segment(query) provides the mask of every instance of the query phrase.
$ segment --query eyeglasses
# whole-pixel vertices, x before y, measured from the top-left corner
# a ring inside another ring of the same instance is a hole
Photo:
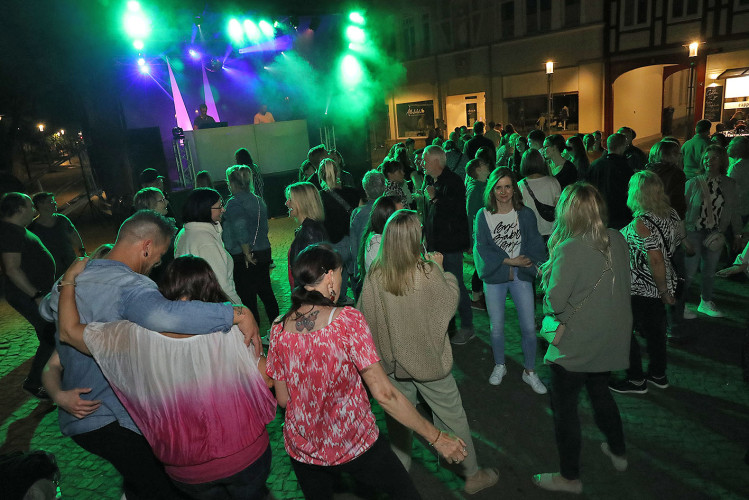
[[[168,204],[168,200],[165,198],[163,198],[159,200],[158,199],[158,203],[161,203]]]
[[[222,201],[218,207],[211,207],[212,210],[222,210],[224,207],[224,205]]]

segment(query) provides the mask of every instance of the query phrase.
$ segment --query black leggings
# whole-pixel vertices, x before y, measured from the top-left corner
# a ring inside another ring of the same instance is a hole
[[[257,304],[257,297],[259,296],[265,308],[270,324],[274,321],[279,314],[279,307],[272,288],[270,277],[271,249],[253,252],[258,262],[254,265],[246,266],[243,254],[232,255],[234,263],[234,278],[236,291],[243,304],[250,309],[257,323],[260,324],[259,312]]]
[[[334,488],[336,481],[342,473],[348,473],[360,483],[368,488],[387,493],[389,498],[396,499],[421,499],[409,475],[390,447],[389,441],[381,434],[377,440],[370,449],[358,457],[346,463],[334,466],[325,466],[306,464],[291,459],[292,465],[305,498],[309,500],[327,500],[333,498]]]

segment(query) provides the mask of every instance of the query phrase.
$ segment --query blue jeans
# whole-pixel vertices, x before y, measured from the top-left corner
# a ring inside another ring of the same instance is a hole
[[[206,483],[190,484],[174,481],[174,485],[190,497],[190,498],[204,500],[235,499],[260,500],[265,498],[267,494],[267,489],[265,484],[269,474],[271,465],[271,449],[269,445],[264,453],[254,462],[243,470],[231,476]]]
[[[443,254],[443,268],[445,272],[449,272],[455,275],[457,279],[460,293],[458,311],[461,321],[461,328],[473,329],[473,316],[470,297],[465,285],[463,277],[463,252],[451,252]]]
[[[701,262],[701,297],[706,301],[710,301],[713,299],[714,277],[716,272],[717,266],[722,250],[711,251],[702,245],[702,241],[710,233],[706,230],[692,231],[687,233],[687,238],[696,252],[694,256],[686,257],[686,262],[685,291],[683,301],[686,302],[689,288]]]
[[[528,370],[534,370],[536,351],[536,337],[534,307],[534,294],[532,282],[520,280],[516,275],[513,281],[497,284],[484,283],[484,289],[487,309],[491,324],[491,341],[495,364],[505,364],[504,346],[505,304],[508,290],[516,307],[522,338],[522,349],[524,356],[524,367]]]

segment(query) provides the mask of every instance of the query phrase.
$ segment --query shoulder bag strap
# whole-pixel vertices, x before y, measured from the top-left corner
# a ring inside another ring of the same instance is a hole
[[[327,192],[331,195],[331,197],[349,213],[352,211],[351,207],[341,196],[336,193],[331,189],[330,188]]]
[[[522,181],[525,185],[530,195],[534,201],[534,202],[538,204],[539,202],[536,197],[528,182],[527,183],[527,179],[523,179]]]
[[[610,263],[606,263],[609,264],[603,270],[600,276],[594,286],[588,294],[573,310],[569,317],[566,319],[565,324],[569,322],[588,300],[592,295],[600,283],[604,275],[607,271],[612,270]]]

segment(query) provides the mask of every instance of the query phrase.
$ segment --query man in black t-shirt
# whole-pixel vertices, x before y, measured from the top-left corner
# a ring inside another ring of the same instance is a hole
[[[39,399],[50,399],[41,384],[41,375],[44,367],[55,348],[54,337],[55,328],[54,323],[47,322],[39,315],[38,306],[44,296],[50,291],[55,279],[55,263],[52,256],[36,235],[25,228],[34,218],[34,210],[31,198],[23,193],[13,192],[4,195],[0,201],[0,259],[6,280],[6,297],[9,304],[33,326],[40,342],[29,373],[23,384],[23,389]]]

